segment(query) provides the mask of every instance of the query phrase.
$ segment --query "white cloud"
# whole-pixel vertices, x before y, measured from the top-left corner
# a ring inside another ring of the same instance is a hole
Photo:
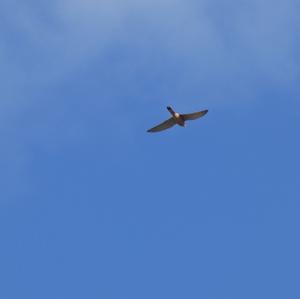
[[[2,30],[6,37],[12,34],[13,38],[5,38],[2,43],[0,58],[4,64],[5,73],[1,77],[8,82],[8,90],[17,89],[25,85],[35,89],[58,82],[79,68],[103,57],[110,51],[118,47],[130,48],[141,57],[125,57],[131,65],[146,66],[151,68],[151,57],[159,55],[169,61],[176,61],[185,69],[187,82],[182,82],[182,86],[189,85],[193,76],[206,85],[213,81],[220,84],[220,90],[223,94],[222,80],[233,80],[243,78],[251,82],[253,76],[285,85],[298,76],[295,53],[298,46],[295,35],[296,1],[253,1],[245,3],[211,1],[205,0],[201,1],[165,0],[161,1],[105,0],[63,0],[52,2],[46,6],[13,2],[8,5],[2,4],[2,11],[12,18],[6,18],[6,25]],[[16,89],[9,86],[16,83]]]

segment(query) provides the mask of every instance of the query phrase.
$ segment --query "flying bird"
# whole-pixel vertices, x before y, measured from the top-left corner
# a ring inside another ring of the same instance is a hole
[[[205,115],[208,111],[209,110],[205,110],[188,114],[180,114],[176,112],[169,106],[167,108],[170,113],[172,117],[160,124],[148,130],[147,132],[157,132],[165,130],[169,128],[170,128],[176,124],[183,127],[185,126],[185,121],[190,120],[194,120],[199,118]]]

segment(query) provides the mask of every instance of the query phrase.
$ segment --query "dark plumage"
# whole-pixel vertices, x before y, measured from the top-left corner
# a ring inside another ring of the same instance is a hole
[[[177,124],[181,126],[185,126],[185,121],[190,120],[194,120],[199,118],[205,115],[208,111],[209,110],[205,110],[197,112],[186,114],[180,114],[176,112],[169,106],[167,108],[170,113],[171,113],[172,117],[160,124],[148,130],[147,132],[158,132],[170,128],[176,124]]]

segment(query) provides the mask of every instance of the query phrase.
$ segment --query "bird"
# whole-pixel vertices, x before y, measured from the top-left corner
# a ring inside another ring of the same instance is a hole
[[[155,132],[159,132],[168,129],[172,127],[176,124],[183,127],[185,126],[185,121],[190,120],[194,120],[204,116],[206,113],[207,115],[208,110],[204,110],[197,112],[186,114],[180,114],[176,112],[169,106],[166,107],[169,112],[173,116],[160,124],[146,131],[149,132],[153,133]]]

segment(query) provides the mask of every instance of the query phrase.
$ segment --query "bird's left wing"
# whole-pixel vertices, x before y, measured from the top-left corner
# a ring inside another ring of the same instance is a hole
[[[175,125],[175,122],[172,116],[171,118],[156,126],[148,130],[147,132],[157,132],[168,129],[169,128],[170,128]]]
[[[181,116],[182,116],[184,120],[194,120],[203,116],[206,114],[207,114],[208,110],[202,110],[204,111],[194,112],[196,113],[185,114],[181,114]]]

